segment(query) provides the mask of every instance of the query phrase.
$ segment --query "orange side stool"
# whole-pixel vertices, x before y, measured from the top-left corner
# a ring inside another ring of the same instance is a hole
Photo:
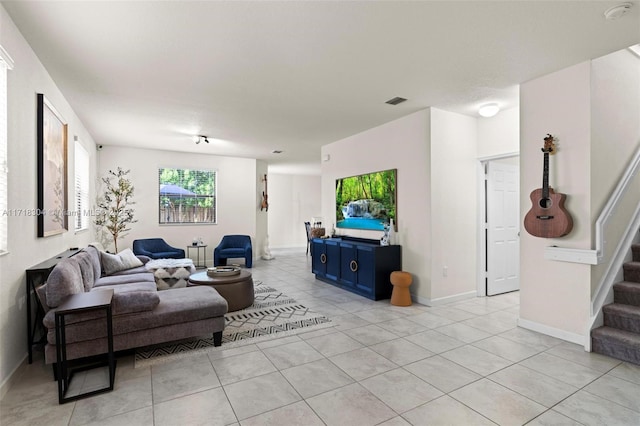
[[[411,306],[412,304],[411,295],[409,291],[409,288],[412,283],[412,276],[410,273],[403,271],[393,271],[390,276],[390,280],[393,287],[390,303],[395,306]]]

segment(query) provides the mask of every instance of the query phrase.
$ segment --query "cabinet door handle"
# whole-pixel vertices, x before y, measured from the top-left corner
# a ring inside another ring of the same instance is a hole
[[[356,272],[358,269],[358,265],[356,261],[354,260],[353,259],[350,263],[350,269],[352,272]]]
[[[322,253],[320,257],[321,263],[324,264],[327,262],[326,254]]]

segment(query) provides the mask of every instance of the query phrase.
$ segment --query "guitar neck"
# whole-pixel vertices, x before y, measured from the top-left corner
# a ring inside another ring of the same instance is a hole
[[[543,167],[543,176],[542,191],[542,195],[543,199],[548,199],[549,197],[549,154],[548,152],[544,152]]]

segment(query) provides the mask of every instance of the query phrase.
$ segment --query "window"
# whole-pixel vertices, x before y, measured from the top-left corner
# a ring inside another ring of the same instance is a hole
[[[168,168],[159,168],[159,224],[216,224],[216,172],[209,170],[199,170]]]
[[[7,71],[13,68],[13,61],[6,51],[0,45],[0,254],[8,252],[8,219],[9,215],[8,208],[8,161],[7,148],[8,144],[7,107]]]
[[[75,205],[76,209],[75,226],[76,231],[84,230],[88,228],[89,220],[88,210],[89,208],[89,157],[88,153],[78,140],[75,140]]]

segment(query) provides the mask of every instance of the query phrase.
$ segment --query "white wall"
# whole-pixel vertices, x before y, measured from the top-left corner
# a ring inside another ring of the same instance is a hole
[[[325,221],[335,223],[335,179],[343,177],[389,169],[397,169],[397,208],[398,242],[402,247],[403,269],[413,274],[414,280],[411,291],[422,303],[437,304],[454,297],[465,296],[475,292],[476,190],[475,162],[476,156],[476,124],[474,118],[430,108],[322,147],[322,157],[329,155],[330,160],[322,163],[322,213]],[[339,234],[379,239],[383,232],[340,229]],[[448,277],[442,277],[442,266],[448,267]]]
[[[547,132],[558,138],[558,153],[550,158],[550,185],[558,192],[567,194],[566,207],[573,217],[574,227],[570,235],[557,239],[535,238],[523,231],[521,241],[521,302],[520,307],[521,325],[578,343],[584,343],[584,336],[589,324],[589,307],[591,298],[606,263],[598,266],[543,260],[544,247],[551,245],[570,248],[592,249],[595,237],[594,225],[606,200],[617,183],[631,156],[640,145],[640,61],[626,49],[591,61],[582,63],[521,85],[520,111],[521,115],[521,211],[524,216],[531,207],[528,194],[540,185],[541,168],[535,158],[541,158],[540,148]],[[623,206],[622,216],[618,221],[619,228],[627,228],[629,221],[629,212],[635,209],[640,195],[638,180],[632,189],[638,195]],[[616,245],[621,235],[613,233],[606,235],[610,245]]]
[[[428,200],[430,191],[429,136],[430,111],[426,109],[380,126],[327,145],[322,148],[322,158],[329,154],[330,161],[322,161],[321,191],[322,215],[325,222],[335,224],[335,179],[371,172],[390,169],[397,169],[397,243],[402,245],[402,268],[415,276],[411,291],[426,298],[430,296],[431,237],[430,213]],[[378,239],[382,237],[382,231],[366,231],[340,228],[338,234]]]
[[[75,196],[73,183],[74,145],[73,138],[76,134],[90,156],[90,164],[96,165],[95,143],[68,103],[2,6],[0,6],[0,45],[13,57],[15,64],[14,69],[8,72],[8,209],[37,209],[36,97],[36,93],[43,93],[68,123],[68,195],[70,204]],[[7,389],[7,380],[27,356],[26,315],[26,283],[25,270],[32,266],[72,247],[87,245],[92,233],[85,231],[76,234],[71,223],[69,232],[45,238],[37,238],[36,217],[22,214],[8,217],[8,253],[0,258],[0,398]],[[91,187],[90,197],[95,198],[95,193]]]
[[[591,89],[592,137],[591,141],[592,167],[592,198],[591,207],[594,212],[599,212],[602,208],[621,177],[622,169],[612,169],[611,165],[626,165],[635,149],[640,145],[640,58],[627,49],[625,49],[591,61]]]
[[[445,302],[453,296],[476,294],[477,202],[477,120],[472,117],[431,108],[431,206],[432,234],[431,238],[432,252],[432,289],[430,297],[431,301]]]
[[[514,107],[499,112],[496,116],[489,118],[477,118],[477,157],[480,158],[519,152],[519,107]]]
[[[306,233],[303,223],[316,216],[322,216],[321,211],[320,194],[321,180],[320,176],[304,175],[287,175],[270,173],[269,178],[269,236],[271,248],[306,247]],[[328,220],[325,225],[327,234],[331,228],[331,224]]]
[[[256,160],[249,159],[154,150],[138,149],[114,146],[105,146],[99,153],[99,175],[104,176],[108,170],[115,170],[119,167],[131,170],[129,177],[134,186],[135,218],[139,221],[131,225],[131,232],[117,243],[119,250],[132,246],[133,239],[159,237],[163,238],[171,245],[184,248],[190,243],[194,237],[202,236],[207,247],[207,264],[212,265],[213,249],[225,234],[246,234],[252,237],[254,258],[258,257],[261,241],[256,241],[257,229],[257,213],[259,209],[260,177],[257,172]],[[158,201],[158,171],[159,167],[177,167],[211,169],[217,171],[217,225],[158,225],[159,210]]]
[[[522,230],[520,259],[521,265],[521,292],[520,315],[522,324],[540,328],[569,340],[580,342],[587,322],[589,307],[590,265],[545,260],[543,256],[544,248],[551,245],[587,249],[591,248],[591,186],[590,179],[591,145],[590,124],[591,117],[590,80],[590,63],[586,62],[523,84],[520,90],[520,139],[521,213],[522,217],[531,209],[530,192],[541,186],[543,140],[548,132],[558,138],[557,154],[550,157],[549,185],[558,192],[567,194],[566,207],[573,217],[574,229],[569,235],[556,239],[534,237]]]
[[[594,60],[591,64],[591,109],[592,113],[591,130],[592,134],[591,153],[591,208],[593,213],[592,222],[595,223],[610,195],[616,186],[631,157],[640,146],[640,58],[628,50],[628,48]],[[640,174],[637,174],[629,190],[629,196],[620,203],[621,208],[611,216],[605,231],[605,246],[603,251],[607,259],[612,255],[630,222],[630,216],[640,201]],[[591,287],[593,296],[609,264],[604,263],[593,268]]]

